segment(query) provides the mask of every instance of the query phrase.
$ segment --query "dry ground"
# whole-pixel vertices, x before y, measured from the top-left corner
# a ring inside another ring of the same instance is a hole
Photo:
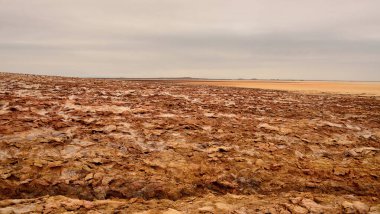
[[[173,213],[380,213],[380,100],[375,97],[332,94],[328,95],[305,94],[282,91],[178,84],[172,81],[132,81],[88,79],[22,75],[0,73],[0,213]]]
[[[380,82],[358,82],[318,81],[280,81],[258,80],[247,81],[245,80],[238,81],[234,80],[228,81],[181,81],[182,83],[194,85],[226,86],[231,87],[253,88],[266,89],[278,90],[295,91],[305,93],[317,94],[326,93],[353,94],[371,96],[380,96]]]

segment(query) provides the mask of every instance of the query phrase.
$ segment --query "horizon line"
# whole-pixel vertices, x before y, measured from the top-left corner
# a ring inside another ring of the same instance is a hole
[[[38,76],[63,77],[61,78],[71,78],[94,79],[116,79],[123,80],[121,79],[130,80],[196,80],[200,80],[223,81],[228,81],[232,80],[237,81],[289,81],[305,81],[328,82],[380,82],[380,80],[346,80],[332,79],[328,80],[324,79],[303,79],[281,78],[253,78],[255,77],[249,78],[218,78],[196,77],[185,77],[187,76],[181,77],[118,77],[96,76],[71,76],[51,74],[50,75],[44,74],[39,74],[19,72],[0,71],[0,73],[9,74],[25,75]]]

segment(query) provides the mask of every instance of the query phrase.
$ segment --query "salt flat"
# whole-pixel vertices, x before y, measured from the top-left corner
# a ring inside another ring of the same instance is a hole
[[[212,81],[203,80],[199,81],[181,81],[186,84],[197,85],[224,86],[230,87],[253,88],[266,89],[279,90],[294,91],[310,93],[316,94],[323,93],[355,94],[357,95],[376,96],[380,96],[380,82],[355,82],[333,81],[282,81],[260,80],[224,80],[222,81],[218,80]]]

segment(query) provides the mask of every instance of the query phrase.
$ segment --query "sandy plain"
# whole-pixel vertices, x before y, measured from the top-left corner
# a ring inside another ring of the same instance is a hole
[[[282,81],[260,80],[234,80],[218,81],[220,80],[210,81],[201,80],[199,81],[183,81],[184,84],[199,85],[221,86],[232,87],[252,88],[265,89],[279,90],[294,91],[298,92],[315,94],[326,93],[353,94],[368,96],[380,96],[380,82],[355,82],[333,81]]]
[[[138,213],[143,214],[224,213],[242,214],[251,213],[380,213],[380,100],[373,96],[330,94],[305,94],[277,90],[181,84],[177,81],[140,81],[70,78],[0,73],[0,213]]]

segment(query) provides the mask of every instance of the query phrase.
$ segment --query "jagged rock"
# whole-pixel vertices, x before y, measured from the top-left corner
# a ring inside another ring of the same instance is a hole
[[[198,208],[198,211],[201,213],[214,213],[214,209],[215,210],[212,206],[206,206]]]
[[[365,204],[362,202],[358,201],[354,201],[353,203],[352,201],[353,207],[359,212],[357,213],[363,214],[368,212],[369,211],[369,207]]]
[[[43,211],[43,207],[41,205],[35,204],[24,204],[26,205],[21,204],[20,205],[9,207],[0,208],[0,213],[5,214],[17,214],[34,213],[40,213]]]
[[[339,176],[343,176],[349,173],[350,171],[349,169],[340,167],[335,167],[334,170],[334,174]]]
[[[342,206],[344,213],[350,214],[351,213],[355,213],[355,210],[354,206],[351,202],[345,201],[342,203]]]
[[[292,210],[292,212],[299,214],[304,214],[308,213],[308,210],[307,209],[300,206],[294,206]]]
[[[94,175],[93,173],[90,173],[86,175],[85,180],[87,181],[93,179]]]
[[[301,202],[302,198],[303,197],[297,197],[293,198],[290,198],[290,201],[294,204],[299,204]]]
[[[305,208],[300,206],[286,203],[284,204],[289,211],[291,211],[291,213],[300,214],[307,214],[309,212],[308,209]]]
[[[303,206],[309,210],[310,212],[315,213],[322,213],[326,212],[329,208],[325,206],[323,206],[310,199],[308,199],[304,198],[306,199],[302,199],[301,204]]]

